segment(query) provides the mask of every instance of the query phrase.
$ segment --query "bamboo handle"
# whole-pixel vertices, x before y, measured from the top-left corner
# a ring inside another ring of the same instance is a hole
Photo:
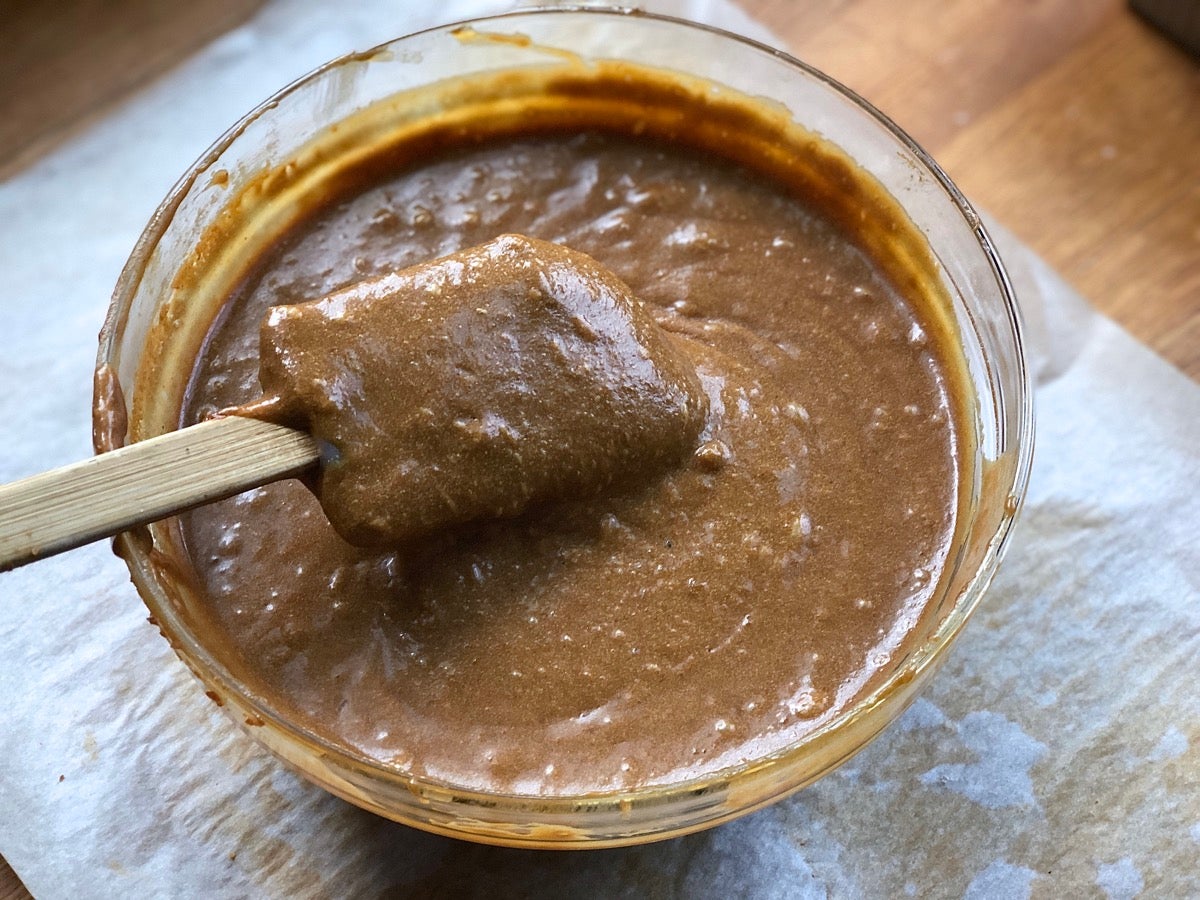
[[[272,481],[301,473],[320,459],[316,442],[306,433],[255,419],[230,415],[192,426],[0,487],[0,572],[142,524]]]

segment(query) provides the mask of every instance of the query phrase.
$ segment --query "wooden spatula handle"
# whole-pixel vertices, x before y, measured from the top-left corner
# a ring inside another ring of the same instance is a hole
[[[295,475],[315,464],[319,457],[317,445],[309,435],[286,427],[239,416],[228,416],[170,433],[0,487],[0,572],[89,542],[275,480]]]

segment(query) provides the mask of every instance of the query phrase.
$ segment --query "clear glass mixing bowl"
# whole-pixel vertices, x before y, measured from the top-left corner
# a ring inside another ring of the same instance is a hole
[[[820,730],[779,752],[697,780],[662,786],[568,797],[533,797],[474,792],[412,776],[324,741],[282,715],[241,681],[202,640],[177,523],[168,521],[122,535],[116,542],[156,623],[215,700],[285,762],[334,794],[396,821],[456,837],[515,846],[574,848],[618,846],[687,833],[750,812],[819,778],[858,751],[903,710],[938,666],[992,579],[1026,489],[1033,435],[1030,386],[1023,358],[1018,310],[1009,281],[979,218],[941,169],[905,134],[863,99],[787,54],[717,30],[666,18],[618,11],[559,10],[522,12],[422,32],[328,64],[269,99],[230,130],[183,176],[152,218],[123,271],[101,336],[99,359],[108,393],[95,418],[99,448],[145,438],[176,428],[185,385],[177,373],[188,372],[213,315],[201,296],[209,274],[236,267],[242,249],[229,236],[229,199],[278,179],[295,178],[302,149],[332,126],[385,104],[397,120],[427,115],[427,86],[501,71],[528,72],[616,59],[765,100],[806,130],[827,140],[882,186],[927,242],[946,315],[959,334],[973,392],[974,456],[959,541],[920,637],[879,688]]]

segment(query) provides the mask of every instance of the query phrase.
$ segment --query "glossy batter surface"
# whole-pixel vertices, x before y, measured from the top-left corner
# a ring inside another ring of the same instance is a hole
[[[182,524],[218,644],[274,705],[328,739],[409,771],[477,789],[552,794],[651,784],[709,772],[789,744],[855,701],[903,646],[937,582],[953,532],[958,486],[952,406],[938,347],[907,303],[847,237],[781,185],[707,155],[630,138],[588,133],[499,139],[376,179],[314,214],[261,262],[219,318],[195,374],[185,420],[257,397],[259,325],[269,306],[313,299],[358,281],[517,232],[585,251],[624,280],[667,330],[689,342],[709,407],[696,454],[641,486],[436,535],[400,553],[355,550],[337,538],[310,492],[298,482],[278,483],[190,513]]]

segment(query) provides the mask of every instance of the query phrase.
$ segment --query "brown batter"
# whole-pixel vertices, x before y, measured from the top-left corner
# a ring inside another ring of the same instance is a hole
[[[272,305],[297,303],[513,232],[587,252],[622,279],[673,335],[686,337],[709,408],[696,455],[642,484],[433,535],[401,552],[355,550],[336,536],[311,493],[296,481],[275,484],[187,514],[181,524],[215,634],[210,641],[280,710],[327,739],[409,772],[480,790],[559,795],[665,782],[707,773],[786,746],[843,710],[886,675],[933,594],[953,538],[959,488],[952,350],[856,241],[788,186],[675,142],[579,130],[495,137],[394,168],[375,163],[268,253],[229,301],[196,368],[184,418],[187,423],[259,395],[259,323]]]
[[[271,308],[262,329],[260,375],[265,397],[234,412],[267,418],[309,431],[324,448],[316,493],[337,533],[356,546],[395,547],[439,529],[480,519],[512,517],[535,505],[594,493],[611,485],[631,486],[655,477],[694,450],[708,406],[687,348],[661,331],[624,284],[584,254],[520,235],[505,235],[487,244],[354,285],[315,302]]]

